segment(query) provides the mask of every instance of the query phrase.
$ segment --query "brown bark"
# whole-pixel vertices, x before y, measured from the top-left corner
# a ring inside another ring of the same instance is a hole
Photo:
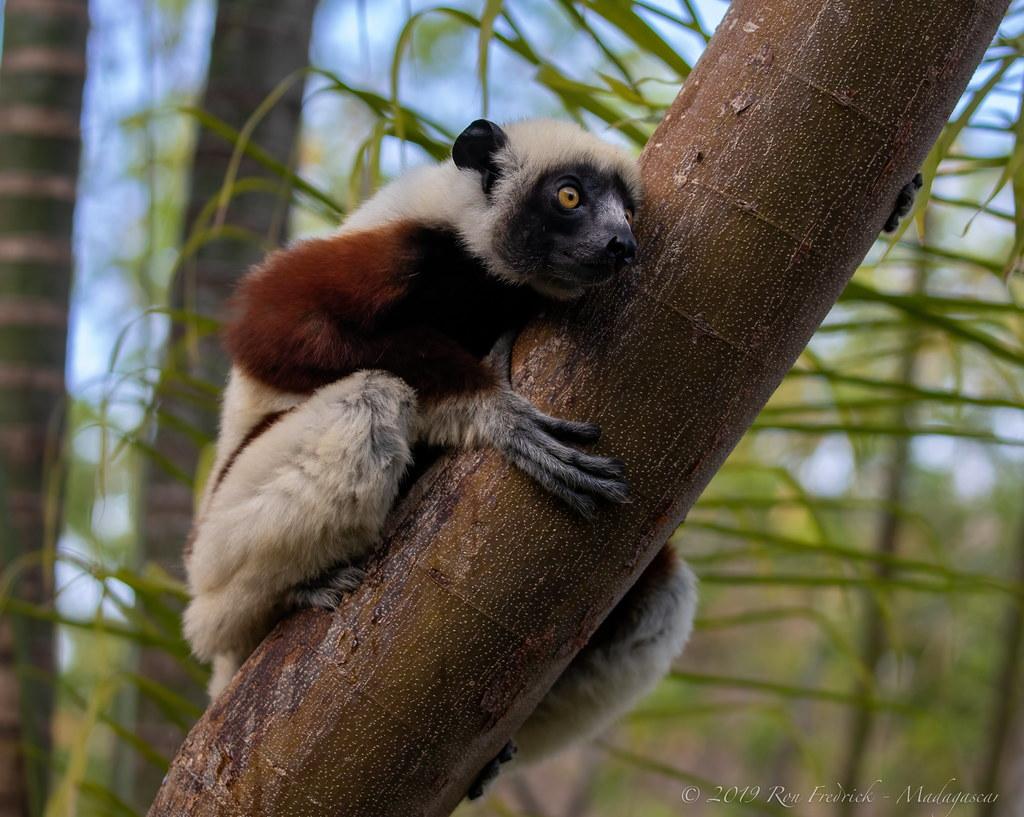
[[[316,0],[219,0],[207,82],[201,108],[239,131],[257,108],[285,78],[306,65]],[[171,294],[172,306],[218,318],[237,278],[265,252],[260,243],[279,244],[288,222],[290,187],[248,159],[240,167],[239,178],[259,177],[269,182],[271,190],[232,197],[224,223],[250,231],[255,241],[215,240],[203,246],[175,281]],[[155,439],[156,450],[182,474],[194,474],[200,451],[196,433],[211,440],[217,429],[216,401],[187,385],[192,378],[213,385],[224,381],[229,363],[215,335],[192,342],[182,324],[176,324],[171,336],[159,400],[162,421],[172,417],[176,422],[160,422]],[[193,488],[156,464],[148,466],[145,479],[142,558],[183,579],[182,548],[192,520]],[[205,129],[199,134],[193,166],[187,220],[188,230],[224,182],[234,145]],[[253,131],[252,141],[286,164],[295,149],[300,126],[303,82],[299,80]],[[200,703],[206,696],[177,663],[161,650],[143,649],[139,663],[139,673]],[[183,738],[179,726],[168,720],[157,702],[141,699],[136,720],[140,736],[156,750],[170,758]],[[149,803],[163,778],[161,770],[141,759],[134,779],[137,802]]]
[[[13,592],[36,605],[48,605],[52,596],[52,558],[58,522],[46,507],[59,507],[59,482],[50,466],[58,450],[65,404],[64,377],[68,306],[72,269],[72,225],[81,147],[79,125],[89,23],[87,0],[8,0],[4,11],[3,52],[0,62],[0,466],[7,490],[0,500],[4,531],[0,533],[0,570],[17,557],[27,557],[28,570],[20,574]],[[52,696],[49,686],[18,678],[18,667],[28,665],[45,673],[53,671],[53,627],[47,622],[0,618],[0,816],[40,814],[45,796]]]
[[[600,449],[626,459],[635,501],[589,525],[572,516],[491,452],[465,453],[443,461],[394,514],[386,555],[360,590],[335,614],[309,611],[287,620],[269,637],[185,741],[150,815],[295,815],[311,813],[374,817],[449,814],[482,764],[497,752],[680,521],[822,320],[884,223],[898,190],[918,168],[971,75],[1008,4],[1003,0],[886,4],[809,0],[737,0],[641,158],[649,197],[639,225],[644,262],[613,288],[529,326],[516,345],[514,382],[521,391],[552,413],[597,420],[606,431]]]

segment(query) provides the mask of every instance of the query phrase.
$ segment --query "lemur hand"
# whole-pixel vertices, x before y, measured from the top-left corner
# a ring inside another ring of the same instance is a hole
[[[884,232],[894,232],[898,227],[902,218],[909,214],[913,207],[917,192],[923,187],[923,177],[921,173],[917,173],[911,181],[903,187],[898,195],[896,203],[893,210],[883,228]]]
[[[597,441],[601,431],[595,424],[561,419],[545,414],[524,398],[514,393],[509,382],[509,358],[514,335],[505,335],[496,345],[489,359],[505,385],[498,398],[497,428],[493,434],[493,444],[500,449],[509,461],[584,516],[590,519],[596,513],[598,501],[621,503],[628,499],[628,490],[623,463],[616,459],[584,453],[569,446],[567,442],[592,443]]]

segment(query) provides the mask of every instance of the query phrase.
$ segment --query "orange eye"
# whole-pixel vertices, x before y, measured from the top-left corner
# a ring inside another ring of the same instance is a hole
[[[565,209],[570,210],[575,209],[579,206],[581,199],[580,192],[576,187],[569,185],[565,185],[558,190],[557,197],[559,204]]]
[[[625,209],[625,219],[628,225],[632,228],[634,221],[634,211],[631,209]]]

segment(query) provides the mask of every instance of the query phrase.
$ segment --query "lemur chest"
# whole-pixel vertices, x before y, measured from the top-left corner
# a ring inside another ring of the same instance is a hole
[[[407,296],[381,320],[380,328],[385,331],[426,326],[451,338],[476,356],[483,357],[503,333],[522,324],[540,308],[539,297],[527,287],[510,285],[489,274],[482,264],[468,253],[453,234],[442,230],[424,228],[417,236],[418,252],[411,272]]]

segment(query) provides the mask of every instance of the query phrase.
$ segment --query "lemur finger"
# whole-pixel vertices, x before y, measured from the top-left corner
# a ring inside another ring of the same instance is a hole
[[[513,759],[518,750],[517,744],[510,739],[502,748],[496,756],[480,771],[467,792],[467,799],[474,800],[480,798],[488,787],[499,775],[501,766]]]
[[[529,400],[513,392],[508,395],[508,408],[515,417],[521,422],[525,421],[540,426],[551,435],[568,442],[589,443],[596,442],[600,435],[600,427],[594,423],[574,421],[552,416],[545,413],[532,404]]]
[[[507,384],[510,380],[511,370],[511,354],[518,331],[514,330],[509,330],[498,338],[487,357],[487,361],[490,366],[498,375],[502,382]]]
[[[593,423],[572,421],[554,417],[538,412],[537,421],[551,435],[564,442],[574,442],[578,444],[590,444],[595,443],[599,440],[601,431],[599,426]]]
[[[579,451],[566,445],[554,437],[539,433],[536,437],[538,443],[548,452],[566,464],[575,468],[587,471],[599,477],[618,481],[622,481],[625,476],[625,465],[620,459],[595,455]]]
[[[551,453],[570,466],[583,470],[600,477],[617,481],[624,481],[626,473],[624,463],[619,458],[600,456],[578,451],[569,447],[555,444]]]
[[[530,477],[544,489],[568,505],[586,519],[591,519],[597,514],[597,504],[596,500],[580,491],[576,490],[557,478],[548,470],[520,451],[511,450],[505,452],[512,464]]]
[[[504,764],[511,761],[518,752],[518,747],[514,740],[508,740],[496,757],[500,764]]]
[[[475,800],[480,798],[492,782],[499,776],[500,770],[500,760],[496,757],[489,762],[478,774],[469,788],[466,795],[468,800]]]
[[[913,208],[917,192],[923,187],[923,177],[921,173],[917,173],[911,181],[900,190],[893,210],[883,228],[884,232],[894,232],[898,227],[901,220],[910,213]]]
[[[621,477],[596,475],[564,461],[550,452],[540,438],[520,438],[514,444],[516,451],[545,473],[551,481],[564,486],[574,492],[586,494],[602,500],[617,503],[625,502],[628,498],[628,485]]]
[[[620,460],[587,454],[568,447],[549,437],[539,436],[536,441],[542,453],[537,458],[540,465],[549,469],[559,478],[574,488],[608,501],[619,503],[627,501],[629,490],[625,477],[625,466]]]
[[[499,773],[499,765],[497,760],[492,760],[485,766],[474,780],[467,792],[466,796],[468,800],[476,800],[482,797],[488,785],[496,779]]]

